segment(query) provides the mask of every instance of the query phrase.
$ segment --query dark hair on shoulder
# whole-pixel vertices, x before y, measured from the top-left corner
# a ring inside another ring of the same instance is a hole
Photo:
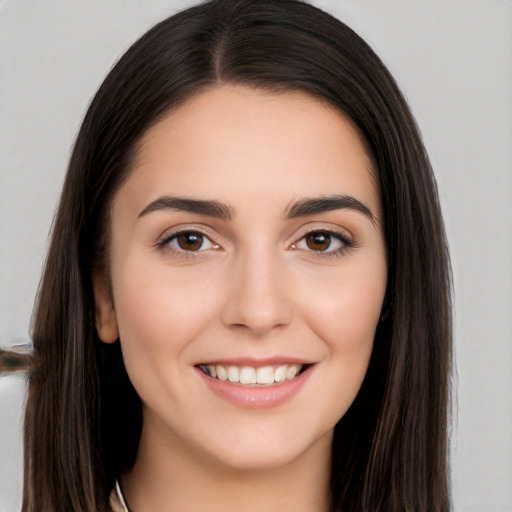
[[[213,0],[176,14],[153,27],[130,48],[109,73],[87,111],[72,154],[56,218],[33,321],[33,339],[36,356],[35,371],[30,377],[25,423],[25,473],[23,511],[86,512],[108,511],[108,497],[118,475],[134,463],[142,422],[141,403],[126,374],[118,342],[110,346],[99,341],[95,328],[91,273],[108,261],[109,209],[114,195],[128,173],[139,142],[150,126],[192,95],[219,84],[238,84],[274,91],[302,91],[328,102],[351,119],[361,133],[373,161],[381,198],[388,265],[388,287],[368,372],[356,400],[335,428],[332,452],[331,503],[332,511],[445,511],[450,509],[447,460],[451,355],[451,282],[446,240],[433,173],[413,117],[393,78],[371,48],[346,25],[314,6],[295,0]]]

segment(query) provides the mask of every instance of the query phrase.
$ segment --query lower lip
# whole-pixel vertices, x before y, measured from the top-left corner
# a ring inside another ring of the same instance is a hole
[[[261,409],[275,407],[285,403],[296,395],[308,380],[312,370],[312,366],[309,366],[299,375],[290,380],[287,380],[282,383],[270,386],[246,386],[217,379],[208,376],[198,368],[196,369],[207,385],[210,390],[215,394],[228,402],[238,407],[249,409]]]

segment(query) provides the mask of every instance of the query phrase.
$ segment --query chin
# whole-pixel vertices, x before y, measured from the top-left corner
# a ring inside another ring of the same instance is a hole
[[[213,446],[208,447],[210,454],[223,466],[234,471],[241,471],[254,472],[274,470],[292,465],[296,462],[304,461],[319,454],[330,453],[332,441],[333,429],[320,436],[302,437],[291,430],[278,436],[272,435],[264,435],[264,432],[250,432],[245,435],[235,435],[231,430],[227,445],[223,443],[216,450],[212,450]]]

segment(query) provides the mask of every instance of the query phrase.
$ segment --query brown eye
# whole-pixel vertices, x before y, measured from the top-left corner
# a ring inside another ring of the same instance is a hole
[[[179,247],[184,250],[189,251],[196,251],[200,249],[203,243],[203,235],[196,233],[185,233],[177,236],[177,242]]]
[[[324,256],[341,256],[348,250],[354,247],[354,244],[352,240],[343,234],[336,232],[320,230],[307,233],[299,240],[292,245],[292,248]]]
[[[330,234],[322,232],[315,232],[308,234],[305,238],[306,244],[308,248],[314,251],[321,252],[325,251],[330,248],[331,242],[331,238]]]
[[[191,231],[183,231],[175,234],[164,242],[177,251],[184,252],[200,252],[208,249],[217,248],[219,246],[214,245],[208,237],[199,232]]]

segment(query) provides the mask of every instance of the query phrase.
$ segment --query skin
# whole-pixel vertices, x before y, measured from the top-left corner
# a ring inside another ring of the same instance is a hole
[[[352,123],[338,111],[301,92],[275,93],[224,85],[202,92],[175,109],[145,134],[131,173],[114,198],[111,213],[110,277],[95,274],[96,320],[99,337],[108,344],[120,338],[125,364],[132,383],[142,399],[144,419],[141,441],[134,468],[122,478],[129,505],[134,511],[161,510],[205,511],[210,510],[237,511],[327,511],[330,452],[333,430],[356,396],[366,372],[386,288],[387,272],[378,193],[373,180],[370,160]],[[210,391],[196,365],[236,357],[263,359],[273,356],[295,358],[312,363],[308,380],[292,398],[273,408],[253,409],[233,405]],[[230,220],[163,207],[139,215],[162,195],[217,201],[230,207]],[[290,218],[286,213],[292,204],[306,198],[321,198],[335,194],[351,196],[369,209],[371,216],[350,207]],[[198,231],[205,236],[199,250],[184,250],[172,235],[183,230]],[[352,248],[331,234],[330,244],[307,243],[306,234],[333,231],[351,240]]]

